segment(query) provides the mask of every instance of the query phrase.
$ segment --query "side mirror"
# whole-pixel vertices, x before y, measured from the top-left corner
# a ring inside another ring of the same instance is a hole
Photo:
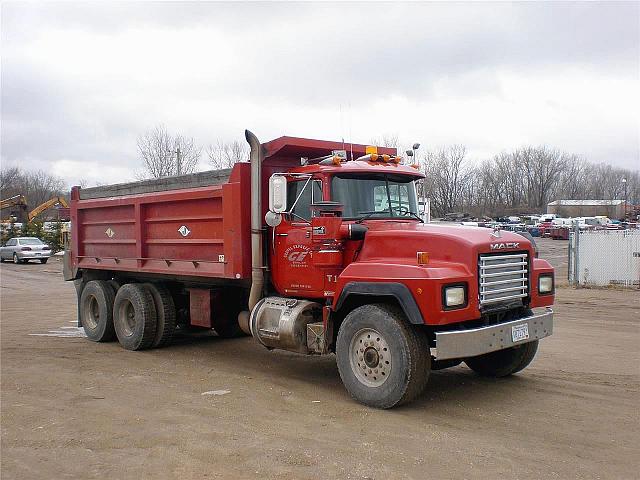
[[[275,213],[282,213],[286,211],[287,205],[287,183],[286,178],[282,175],[273,174],[269,181],[269,210]]]

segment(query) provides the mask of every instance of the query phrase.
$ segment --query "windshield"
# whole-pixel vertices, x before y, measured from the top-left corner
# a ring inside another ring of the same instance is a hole
[[[343,217],[350,219],[368,217],[377,218],[406,217],[415,217],[418,213],[414,177],[403,175],[381,174],[371,174],[364,176],[357,176],[337,175],[333,177],[331,185],[332,200],[344,204]]]
[[[24,238],[20,239],[20,244],[23,245],[42,245],[43,243],[42,241],[36,238]]]

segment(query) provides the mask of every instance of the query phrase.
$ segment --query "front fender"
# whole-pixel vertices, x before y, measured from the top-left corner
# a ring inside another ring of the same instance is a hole
[[[464,282],[468,284],[470,298],[477,296],[477,289],[472,274],[465,265],[451,262],[431,261],[428,266],[411,265],[398,263],[378,262],[355,262],[346,267],[337,280],[333,305],[334,311],[338,310],[350,295],[386,296],[395,298],[402,307],[411,323],[437,325],[479,318],[480,314],[475,302],[470,302],[467,308],[445,311],[442,306],[442,287],[447,284]]]
[[[342,289],[340,295],[336,299],[334,303],[334,310],[339,310],[350,296],[357,295],[361,295],[375,297],[392,297],[396,299],[406,315],[410,323],[415,324],[423,324],[424,322],[419,308],[414,298],[408,288],[403,283],[387,282],[349,282]]]

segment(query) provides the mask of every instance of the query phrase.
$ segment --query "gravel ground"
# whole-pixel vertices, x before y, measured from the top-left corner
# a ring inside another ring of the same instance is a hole
[[[75,289],[61,279],[59,262],[53,259],[48,265],[1,265],[1,479],[100,478],[159,478],[392,479],[403,478],[492,479],[589,478],[612,479],[637,479],[640,468],[639,392],[640,388],[640,296],[637,291],[557,289],[555,335],[542,341],[534,364],[514,377],[497,380],[480,379],[464,366],[433,373],[427,391],[417,402],[391,411],[374,411],[351,400],[341,384],[333,356],[314,358],[263,349],[250,338],[223,340],[214,336],[182,337],[169,348],[135,353],[122,350],[117,343],[97,344],[87,341],[75,326]],[[558,279],[566,267],[566,241],[541,240],[541,255],[559,267]]]

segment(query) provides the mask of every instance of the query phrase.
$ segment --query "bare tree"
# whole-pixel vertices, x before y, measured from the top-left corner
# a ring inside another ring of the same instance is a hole
[[[206,151],[209,159],[209,163],[217,170],[220,169],[231,168],[236,163],[244,161],[248,161],[250,152],[248,144],[235,140],[231,142],[226,142],[218,141],[215,145],[211,144],[208,146]]]
[[[66,185],[62,179],[42,170],[32,171],[24,171],[18,167],[14,167],[0,171],[0,188],[2,199],[16,195],[23,195],[26,199],[30,208],[34,208],[44,202],[55,196],[65,195],[67,191]]]
[[[137,143],[143,168],[143,172],[137,176],[144,178],[159,178],[179,174],[192,173],[196,168],[201,155],[201,148],[196,145],[193,138],[180,135],[173,135],[169,133],[164,125],[159,125],[138,138]],[[178,167],[178,151],[180,163]]]
[[[455,145],[435,151],[427,152],[425,156],[425,167],[427,195],[432,199],[432,207],[435,214],[444,214],[463,207],[463,194],[468,188],[467,184],[471,179],[472,170],[465,158],[466,154],[466,147],[462,145]]]
[[[387,147],[399,149],[400,147],[400,143],[397,134],[386,133],[377,137],[373,137],[370,141],[372,145],[383,147]]]
[[[0,197],[4,198],[10,196],[6,193],[11,190],[13,185],[14,185],[21,175],[20,169],[17,167],[12,167],[0,170]]]

